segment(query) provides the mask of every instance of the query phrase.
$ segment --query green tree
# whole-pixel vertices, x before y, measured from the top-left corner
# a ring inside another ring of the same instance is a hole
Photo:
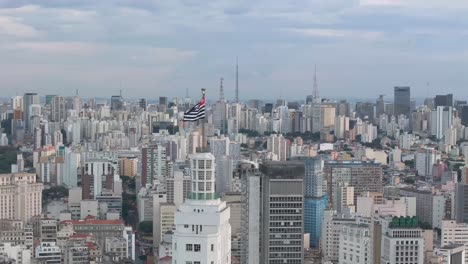
[[[153,232],[153,222],[151,221],[143,221],[138,225],[138,229],[141,233],[148,234],[152,234]]]
[[[16,148],[12,146],[0,146],[0,173],[10,173],[11,171],[11,166],[12,164],[16,164],[17,154],[18,152]]]

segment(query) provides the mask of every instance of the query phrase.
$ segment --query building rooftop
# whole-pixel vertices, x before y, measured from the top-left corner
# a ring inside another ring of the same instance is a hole
[[[271,178],[275,178],[279,179],[283,178],[288,179],[292,179],[303,178],[305,172],[305,168],[304,161],[298,160],[292,160],[288,161],[267,161],[261,164],[260,165],[260,171]]]

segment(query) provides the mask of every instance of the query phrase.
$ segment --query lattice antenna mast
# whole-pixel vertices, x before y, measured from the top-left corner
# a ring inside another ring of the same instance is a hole
[[[219,99],[220,103],[222,100],[223,102],[225,98],[224,97],[224,93],[223,80],[224,80],[222,76],[220,79],[220,88],[219,95]]]
[[[313,93],[313,98],[319,98],[319,91],[317,77],[316,65],[315,64],[314,76]]]
[[[239,103],[239,89],[238,84],[239,86],[238,79],[239,81],[238,74],[238,59],[236,56],[236,82],[235,99],[236,103]]]

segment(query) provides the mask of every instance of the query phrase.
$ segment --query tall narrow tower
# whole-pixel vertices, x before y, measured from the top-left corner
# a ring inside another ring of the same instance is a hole
[[[314,72],[314,76],[313,93],[313,98],[315,99],[319,98],[319,91],[317,79],[316,64],[315,66]]]
[[[239,90],[238,83],[239,85],[238,80],[238,60],[236,57],[236,84],[235,99],[236,103],[239,103]]]
[[[224,101],[224,95],[223,80],[224,80],[222,76],[220,79],[220,87],[219,96],[219,100],[220,102]]]
[[[225,201],[221,201],[215,194],[215,157],[210,153],[197,153],[190,156],[192,184],[191,192],[187,200],[178,209],[175,216],[175,228],[172,241],[172,257],[173,263],[216,263],[231,264],[231,227],[229,223],[230,215],[230,210]]]

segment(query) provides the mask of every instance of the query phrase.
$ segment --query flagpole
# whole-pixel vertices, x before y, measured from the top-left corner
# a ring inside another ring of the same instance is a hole
[[[205,124],[206,114],[205,116],[202,120],[202,152],[205,152],[207,147],[207,144],[205,134]],[[204,88],[201,89],[202,93],[202,100],[205,100],[205,106],[206,104],[205,96],[206,92],[206,89]]]

